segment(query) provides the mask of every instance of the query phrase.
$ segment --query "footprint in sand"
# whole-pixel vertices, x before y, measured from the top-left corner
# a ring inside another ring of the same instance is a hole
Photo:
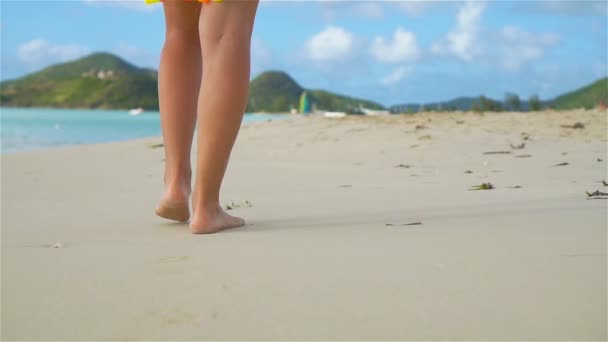
[[[169,309],[151,310],[144,314],[142,318],[143,320],[147,320],[151,319],[155,321],[159,322],[164,325],[170,326],[190,324],[195,324],[200,322],[198,315],[190,312],[185,311],[179,308],[174,307]]]
[[[168,257],[163,257],[158,260],[159,263],[172,263],[184,261],[188,260],[191,258],[188,256],[166,256]]]

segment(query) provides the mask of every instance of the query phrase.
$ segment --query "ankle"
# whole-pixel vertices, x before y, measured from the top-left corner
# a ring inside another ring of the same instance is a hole
[[[203,217],[214,217],[218,215],[222,210],[219,201],[203,201],[196,204],[196,205],[193,209],[196,215],[196,216]]]
[[[189,190],[191,187],[191,171],[182,171],[176,172],[166,171],[164,179],[164,182],[167,188],[186,188]]]

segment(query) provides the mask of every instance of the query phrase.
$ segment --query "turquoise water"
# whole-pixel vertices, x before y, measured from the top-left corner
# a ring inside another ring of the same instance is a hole
[[[39,108],[0,108],[1,154],[52,147],[128,140],[161,135],[159,112],[145,112],[136,116],[129,115],[127,111],[55,109]],[[261,121],[286,117],[279,114],[246,114],[243,122]]]

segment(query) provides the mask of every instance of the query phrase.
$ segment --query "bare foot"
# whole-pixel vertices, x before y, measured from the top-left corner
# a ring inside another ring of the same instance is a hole
[[[190,223],[190,229],[193,234],[208,234],[215,233],[223,229],[234,228],[244,226],[245,222],[242,218],[232,216],[226,213],[220,206],[216,210],[200,215],[196,212]]]
[[[190,191],[186,185],[180,189],[178,187],[168,187],[165,193],[161,199],[155,210],[156,215],[166,219],[181,222],[186,222],[190,219],[189,198]]]

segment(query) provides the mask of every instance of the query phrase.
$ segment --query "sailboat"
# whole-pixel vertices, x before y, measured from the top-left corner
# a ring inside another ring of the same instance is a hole
[[[144,112],[144,109],[141,107],[140,107],[133,109],[129,110],[129,115],[135,116],[139,115]]]

